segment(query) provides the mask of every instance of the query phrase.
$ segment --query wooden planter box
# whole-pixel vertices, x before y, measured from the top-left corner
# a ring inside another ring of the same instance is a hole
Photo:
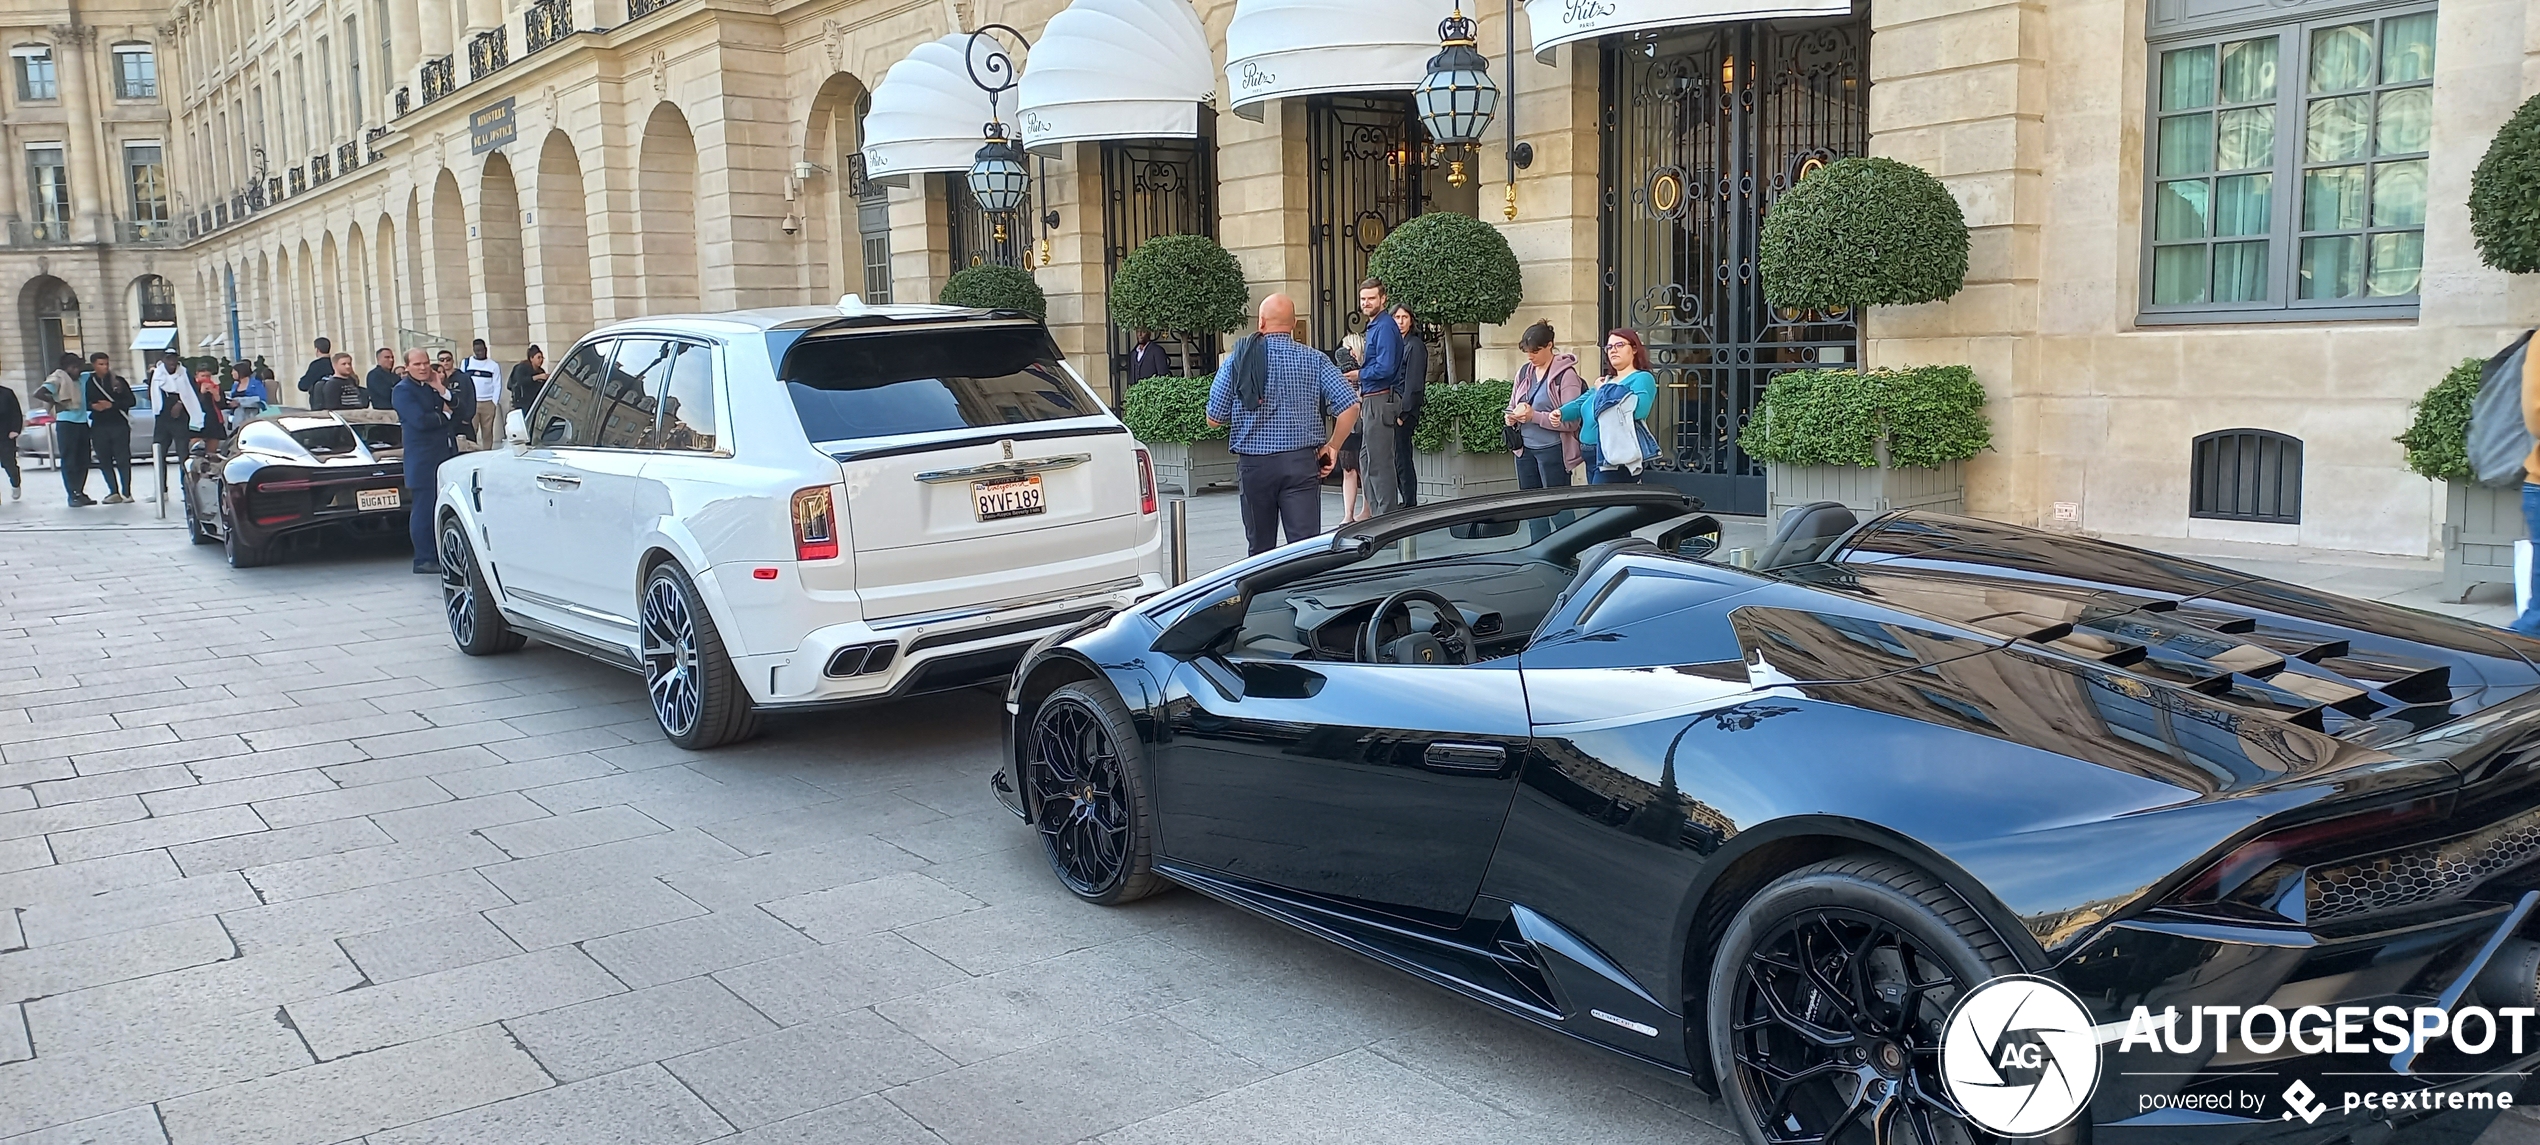
[[[1186,496],[1198,494],[1213,486],[1233,486],[1237,479],[1236,462],[1225,440],[1209,440],[1191,443],[1140,443],[1148,449],[1159,487],[1172,489]]]
[[[1423,504],[1516,490],[1518,486],[1513,457],[1505,452],[1476,454],[1454,449],[1444,453],[1413,453],[1419,498]]]
[[[2525,539],[2526,527],[2521,508],[2521,487],[2493,488],[2472,483],[2446,482],[2446,511],[2442,532],[2445,592],[2452,600],[2463,601],[2479,586],[2490,583],[2512,585],[2515,542]]]
[[[1864,516],[1900,509],[1917,509],[1948,513],[1963,513],[1965,501],[1963,463],[1953,461],[1935,469],[1812,465],[1768,465],[1767,470],[1767,515],[1776,522],[1790,508],[1821,501],[1835,501]]]

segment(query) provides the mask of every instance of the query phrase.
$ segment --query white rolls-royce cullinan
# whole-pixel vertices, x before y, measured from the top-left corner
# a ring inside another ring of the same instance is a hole
[[[1155,487],[1148,455],[1063,359],[1043,324],[1029,315],[938,306],[866,306],[850,295],[836,306],[649,318],[599,329],[566,353],[529,410],[511,415],[505,446],[463,455],[440,468],[437,531],[448,625],[460,649],[474,656],[514,650],[529,636],[641,673],[661,729],[678,745],[704,749],[752,735],[758,714],[964,687],[1000,679],[1042,635],[1155,594],[1164,587]]]

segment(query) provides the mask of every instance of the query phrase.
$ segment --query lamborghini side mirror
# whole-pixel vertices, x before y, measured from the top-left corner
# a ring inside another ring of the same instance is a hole
[[[1658,539],[1658,545],[1662,550],[1691,559],[1706,559],[1718,552],[1722,542],[1723,528],[1717,519],[1706,514],[1697,516],[1663,533]]]

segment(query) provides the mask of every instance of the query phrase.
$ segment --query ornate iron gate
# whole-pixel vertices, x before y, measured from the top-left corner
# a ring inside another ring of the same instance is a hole
[[[948,245],[952,255],[952,273],[978,264],[1029,267],[1029,257],[1038,234],[1038,214],[1028,190],[1020,208],[1000,221],[981,209],[962,172],[942,174],[940,185],[947,204]]]
[[[1204,135],[1202,139],[1102,144],[1104,183],[1105,289],[1122,262],[1143,243],[1158,236],[1188,234],[1215,236],[1213,142]],[[1133,347],[1130,330],[1113,322],[1109,336],[1109,369],[1115,404],[1128,385],[1128,357]],[[1193,371],[1213,367],[1218,337],[1204,333],[1188,348],[1159,333],[1170,353],[1188,350]]]
[[[1313,299],[1305,338],[1327,352],[1364,323],[1357,311],[1357,284],[1365,278],[1373,251],[1393,228],[1421,213],[1423,202],[1421,147],[1410,101],[1402,97],[1314,97],[1308,105],[1313,184],[1311,202]]]
[[[1655,412],[1663,457],[1652,478],[1685,488],[1717,511],[1757,515],[1765,511],[1763,467],[1735,442],[1771,377],[1787,370],[1858,361],[1858,317],[1850,312],[1795,312],[1766,306],[1756,272],[1757,231],[1773,200],[1803,175],[1832,159],[1866,154],[1869,27],[1859,9],[1848,19],[1730,24],[1612,40],[1603,55],[1603,322],[1637,329],[1648,343],[1662,390]]]

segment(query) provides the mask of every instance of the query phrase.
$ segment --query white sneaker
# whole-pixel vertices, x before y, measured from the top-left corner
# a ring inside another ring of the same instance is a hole
[[[10,500],[15,501],[21,499],[22,495],[22,487],[13,485],[10,491]]]
[[[130,498],[118,493],[116,494],[110,494],[102,500],[104,504],[125,504],[130,503]]]

